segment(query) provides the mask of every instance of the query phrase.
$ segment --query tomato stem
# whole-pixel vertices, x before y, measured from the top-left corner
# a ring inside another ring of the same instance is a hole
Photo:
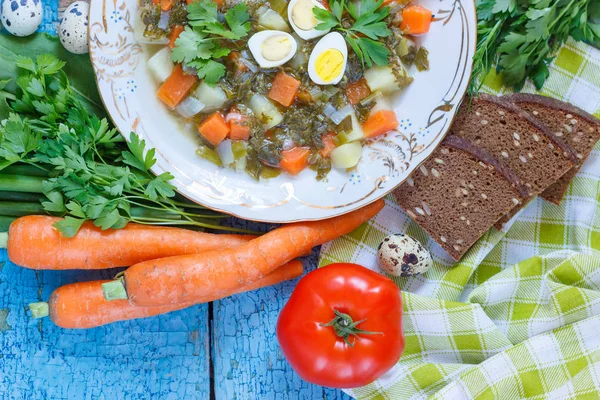
[[[380,332],[365,331],[356,327],[367,319],[364,319],[354,322],[352,318],[349,314],[342,313],[335,309],[334,310],[335,317],[330,322],[320,324],[324,327],[328,326],[332,326],[337,336],[341,337],[348,346],[353,347],[356,339],[352,342],[349,341],[349,337],[353,336],[358,339],[360,334],[384,334]]]

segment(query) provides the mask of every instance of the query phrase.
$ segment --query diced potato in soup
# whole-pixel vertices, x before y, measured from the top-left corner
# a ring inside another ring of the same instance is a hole
[[[254,0],[250,1],[174,0],[159,2],[155,0],[140,0],[140,10],[135,19],[135,34],[139,43],[152,44],[147,50],[153,55],[146,63],[157,84],[157,95],[173,115],[191,125],[198,134],[198,155],[219,167],[245,172],[255,179],[270,179],[281,173],[305,177],[304,168],[315,170],[317,180],[325,179],[332,167],[344,171],[359,167],[365,140],[376,140],[399,125],[390,97],[414,81],[406,69],[417,64],[417,54],[427,56],[427,51],[401,30],[399,19],[389,14],[391,8],[396,15],[401,15],[410,1],[398,0],[369,12],[371,17],[358,22],[354,17],[362,2],[331,0],[326,4],[320,0]],[[348,35],[358,24],[371,33],[368,40],[369,53],[363,50],[367,37]],[[341,24],[333,13],[344,15]],[[155,44],[163,46],[157,52]]]

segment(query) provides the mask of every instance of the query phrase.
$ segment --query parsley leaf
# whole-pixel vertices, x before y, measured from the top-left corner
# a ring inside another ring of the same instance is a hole
[[[172,53],[172,58],[174,62],[185,63],[188,67],[196,68],[198,77],[205,80],[208,84],[216,84],[226,71],[225,66],[216,60],[228,55],[231,51],[226,45],[228,41],[235,41],[244,38],[250,30],[248,9],[246,3],[240,3],[226,11],[224,15],[225,24],[220,21],[219,14],[216,3],[211,0],[201,0],[192,2],[187,6],[189,26],[182,32],[176,41]]]
[[[232,32],[235,36],[235,39],[240,39],[246,36],[250,30],[250,26],[248,10],[246,3],[238,3],[237,5],[230,9],[225,13],[225,19]]]
[[[174,178],[168,172],[155,177],[150,171],[157,161],[154,149],[147,149],[145,141],[134,133],[130,133],[129,142],[125,141],[107,120],[90,115],[80,97],[73,89],[61,68],[64,64],[51,55],[43,55],[35,59],[18,58],[18,76],[13,77],[18,88],[13,96],[2,95],[8,109],[8,117],[0,122],[0,170],[18,162],[25,167],[48,173],[39,186],[39,176],[35,175],[36,189],[46,197],[40,203],[46,213],[63,217],[55,226],[64,236],[73,237],[84,222],[90,220],[103,229],[122,229],[128,222],[215,227],[204,222],[202,208],[196,205],[189,209],[182,209],[190,204],[174,200],[175,190],[170,181]],[[202,74],[219,74],[219,64],[211,59],[194,59],[206,63]],[[15,176],[15,182],[29,185],[26,190],[31,190],[31,176]],[[217,55],[228,52],[215,45]],[[7,82],[0,81],[0,91]]]
[[[317,7],[313,7],[313,13],[319,22],[314,29],[323,30],[335,29],[344,33],[346,40],[358,57],[362,64],[370,67],[374,64],[381,66],[389,65],[389,50],[384,43],[377,40],[390,36],[391,32],[384,21],[389,15],[389,7],[381,7],[384,0],[365,0],[347,3],[343,0],[332,0],[330,3],[331,11]],[[354,20],[353,26],[346,28],[342,25],[342,16],[345,9]]]
[[[212,50],[215,46],[214,41],[206,37],[208,36],[198,28],[192,28],[188,26],[180,35],[175,42],[175,46],[172,50],[172,57],[173,61],[181,63],[184,62],[187,64],[197,59],[202,59],[204,60],[212,58]]]
[[[204,79],[207,84],[212,85],[216,84],[219,80],[219,79],[225,75],[226,69],[224,65],[220,63],[213,60],[197,60],[188,64],[189,66],[197,69],[197,74],[199,78]]]
[[[501,73],[504,84],[519,90],[523,87],[527,79],[531,79],[536,88],[541,89],[549,75],[548,65],[553,59],[558,49],[572,36],[576,40],[585,41],[600,46],[600,3],[596,0],[523,0],[477,0],[478,35],[477,48],[474,58],[473,75],[469,90],[472,94],[477,91],[491,69],[495,67],[497,73]]]

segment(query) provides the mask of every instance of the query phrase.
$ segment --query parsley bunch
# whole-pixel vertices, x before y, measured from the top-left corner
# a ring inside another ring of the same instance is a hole
[[[518,91],[522,88],[528,78],[532,80],[537,89],[541,89],[549,75],[548,65],[553,59],[556,52],[569,36],[600,46],[600,1],[594,0],[477,0],[478,36],[477,50],[474,57],[473,76],[469,92],[476,92],[488,72],[495,66],[497,71],[503,74],[504,84],[511,86]]]
[[[155,177],[149,170],[156,162],[154,149],[146,150],[144,141],[132,132],[127,143],[107,121],[90,114],[76,95],[62,69],[65,63],[50,55],[42,55],[34,62],[31,58],[19,57],[16,63],[21,72],[15,81],[19,89],[12,94],[1,90],[8,82],[0,82],[0,97],[6,99],[10,117],[0,122],[0,171],[14,164],[26,164],[45,174],[47,178],[37,178],[35,174],[14,177],[10,187],[12,191],[34,192],[38,190],[44,194],[42,205],[45,212],[66,218],[54,226],[66,236],[73,237],[86,219],[103,229],[120,229],[130,221],[145,224],[184,225],[221,228],[205,223],[206,218],[219,217],[195,204],[176,201],[174,188],[169,181],[174,177],[168,172]],[[41,184],[32,186],[32,180]],[[189,209],[201,209],[202,213],[195,211]]]
[[[364,0],[348,3],[344,0],[331,0],[330,5],[331,11],[317,7],[313,7],[313,13],[320,22],[315,28],[319,30],[326,30],[333,29],[343,32],[348,43],[357,55],[363,65],[370,67],[374,64],[381,66],[388,65],[389,49],[378,39],[390,36],[391,32],[384,21],[389,16],[389,7],[381,7],[384,0]],[[345,11],[354,20],[345,25]],[[344,27],[352,24],[349,28]]]
[[[247,36],[250,29],[249,17],[246,4],[242,2],[227,10],[224,16],[226,25],[220,22],[216,3],[211,0],[201,0],[190,3],[187,7],[187,13],[188,25],[176,41],[172,53],[172,60],[179,63],[183,62],[187,66],[197,69],[198,78],[205,80],[209,84],[214,84],[225,75],[226,69],[224,65],[216,60],[228,55],[231,50],[223,45],[228,42],[239,40]]]

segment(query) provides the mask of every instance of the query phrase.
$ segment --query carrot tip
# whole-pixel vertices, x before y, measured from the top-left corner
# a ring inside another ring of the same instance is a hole
[[[36,319],[43,318],[49,315],[49,307],[47,302],[35,302],[29,304],[29,309],[31,310],[32,316],[32,317]]]
[[[127,292],[125,288],[124,281],[124,277],[119,277],[118,279],[102,284],[102,289],[105,299],[109,301],[121,299],[127,299],[128,297]]]

